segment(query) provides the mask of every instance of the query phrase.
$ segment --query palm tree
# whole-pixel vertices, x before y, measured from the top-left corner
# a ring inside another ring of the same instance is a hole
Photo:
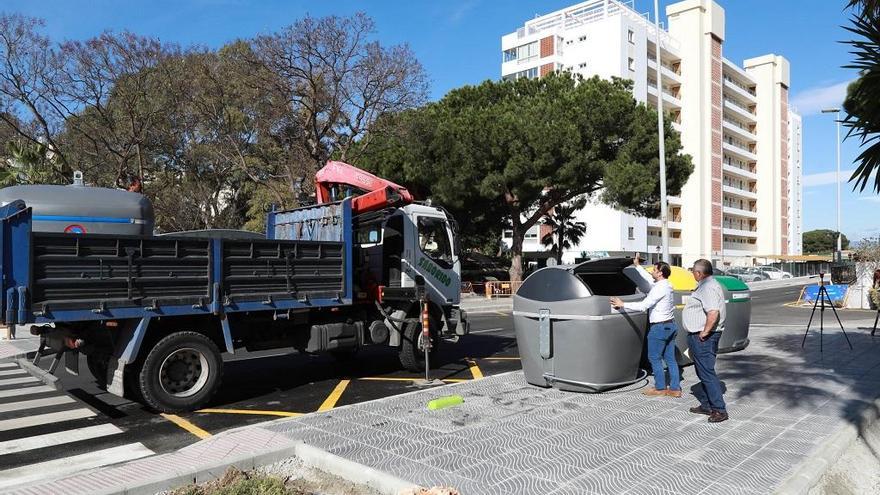
[[[587,228],[585,222],[575,221],[575,213],[584,207],[586,200],[582,198],[569,203],[564,203],[554,208],[553,213],[544,219],[542,223],[551,227],[551,231],[540,240],[544,246],[551,246],[551,251],[555,253],[557,263],[561,264],[564,250],[570,249],[573,245],[577,245],[586,233]]]
[[[861,38],[846,42],[853,47],[852,54],[856,57],[853,62],[845,67],[860,71],[860,77],[849,86],[843,107],[847,114],[842,123],[849,128],[847,137],[856,136],[865,148],[855,161],[859,164],[850,180],[855,182],[855,187],[863,191],[874,173],[873,188],[875,192],[880,193],[880,101],[877,97],[880,92],[880,0],[849,0],[847,7],[856,10],[850,27],[844,28]]]

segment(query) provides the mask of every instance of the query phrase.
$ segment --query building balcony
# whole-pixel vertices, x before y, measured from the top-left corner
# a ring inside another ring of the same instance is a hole
[[[723,163],[723,171],[735,176],[736,176],[752,180],[757,180],[757,174],[749,170],[733,164]]]
[[[681,217],[674,217],[670,215],[667,221],[667,227],[671,230],[681,230],[682,228]],[[647,220],[647,224],[649,227],[658,228],[662,227],[660,219],[649,218]],[[677,221],[672,219],[675,218],[678,220]]]
[[[748,122],[757,122],[757,118],[756,115],[747,109],[742,107],[728,99],[723,99],[723,105],[724,111],[729,111]]]
[[[742,189],[734,185],[730,185],[722,184],[722,191],[726,193],[738,196],[738,197],[747,198],[751,200],[756,200],[758,199],[756,190],[750,190]]]
[[[723,248],[725,256],[735,256],[739,255],[746,256],[753,255],[757,252],[757,248],[756,244],[745,243],[723,242]]]
[[[659,236],[647,236],[647,243],[649,252],[655,252],[655,248],[662,245],[662,238]],[[681,248],[681,239],[669,238],[669,248]]]
[[[756,154],[735,144],[728,143],[727,141],[722,141],[722,147],[724,151],[737,158],[739,158],[745,161],[750,161],[752,162],[757,161],[758,158]]]
[[[661,64],[661,77],[666,78],[675,83],[681,83],[681,76],[679,72],[674,71],[672,67],[665,63]],[[649,57],[647,61],[647,66],[650,74],[656,76],[656,63],[655,59]]]
[[[723,78],[723,87],[724,91],[730,91],[749,102],[755,103],[757,102],[756,95],[752,93],[746,89],[735,83],[726,78]]]
[[[725,216],[729,215],[732,216],[746,218],[753,220],[756,220],[758,215],[756,211],[747,209],[742,209],[737,206],[723,205],[722,211]]]
[[[682,108],[682,102],[673,91],[666,88],[664,88],[663,93],[664,111],[671,108],[680,109]],[[657,89],[656,84],[652,84],[649,80],[647,90],[648,96],[648,102],[656,107]]]
[[[734,135],[746,142],[746,143],[757,142],[757,136],[747,129],[740,126],[734,123],[727,119],[724,119],[722,122],[723,129],[729,133]]]
[[[722,230],[723,235],[747,238],[754,238],[756,239],[758,235],[756,230],[744,230],[737,228],[732,228],[724,227]],[[741,246],[745,244],[736,244]]]

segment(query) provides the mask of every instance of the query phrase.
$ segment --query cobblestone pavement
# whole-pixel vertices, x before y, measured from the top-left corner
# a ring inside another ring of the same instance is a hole
[[[520,371],[417,392],[263,425],[267,428],[425,486],[452,485],[466,494],[716,493],[755,494],[771,492],[837,432],[851,422],[880,395],[880,337],[873,339],[862,329],[848,332],[855,350],[850,350],[838,329],[825,332],[823,353],[819,352],[819,332],[812,332],[802,350],[803,329],[782,326],[751,329],[752,346],[742,352],[720,356],[717,368],[724,383],[731,420],[718,424],[707,424],[706,417],[690,414],[686,409],[698,403],[689,393],[680,399],[643,397],[638,389],[646,383],[603,394],[580,394],[529,386]],[[453,393],[465,397],[462,405],[438,411],[426,410],[428,400]],[[695,384],[693,368],[685,368],[685,390]]]

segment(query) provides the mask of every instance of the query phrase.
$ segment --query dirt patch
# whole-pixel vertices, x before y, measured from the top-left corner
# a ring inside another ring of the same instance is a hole
[[[169,495],[381,495],[376,491],[369,487],[352,483],[337,476],[311,468],[305,467],[299,459],[293,458],[252,471],[244,472],[234,468],[228,469],[221,478],[203,484],[186,486],[167,493]]]

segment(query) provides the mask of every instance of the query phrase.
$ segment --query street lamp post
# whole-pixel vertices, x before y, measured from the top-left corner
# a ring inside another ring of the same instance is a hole
[[[669,248],[668,215],[666,177],[665,146],[665,140],[663,106],[662,100],[663,90],[661,71],[661,38],[659,22],[659,7],[658,0],[654,0],[655,24],[655,37],[657,96],[658,125],[659,147],[660,187],[661,230],[662,260],[667,263],[670,263]]]
[[[837,241],[835,256],[837,262],[842,261],[842,245],[841,222],[841,210],[840,205],[841,201],[840,182],[840,107],[836,108],[821,109],[821,113],[836,113],[836,185],[837,233]]]

